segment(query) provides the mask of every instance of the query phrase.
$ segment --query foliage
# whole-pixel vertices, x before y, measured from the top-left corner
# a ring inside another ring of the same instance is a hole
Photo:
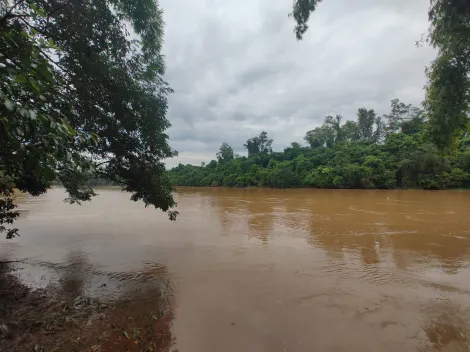
[[[61,182],[69,194],[68,199],[71,203],[90,200],[94,193],[88,185],[90,179],[102,179],[118,183],[127,191],[132,193],[131,199],[138,200],[166,211],[175,204],[171,194],[171,185],[167,177],[162,159],[176,155],[167,142],[168,137],[164,132],[170,125],[166,119],[167,95],[171,90],[163,80],[164,66],[161,50],[163,27],[161,12],[154,0],[103,0],[99,1],[67,0],[19,0],[2,2],[0,10],[0,127],[0,184],[2,201],[1,208],[1,219],[11,219],[12,188],[35,195],[45,193],[52,182]],[[174,219],[175,213],[169,212],[170,217]],[[14,233],[6,232],[10,238]]]
[[[286,188],[307,187],[326,188],[377,188],[381,189],[408,188],[440,189],[447,188],[470,188],[470,139],[462,135],[457,153],[444,153],[433,144],[427,143],[424,138],[429,122],[425,119],[423,110],[402,103],[397,98],[391,102],[390,112],[382,116],[377,116],[373,110],[362,108],[357,111],[358,121],[346,121],[343,125],[341,116],[327,116],[321,126],[307,132],[305,138],[310,147],[303,147],[298,143],[294,142],[282,152],[249,152],[249,157],[239,157],[229,160],[211,161],[206,167],[180,164],[168,172],[174,185],[185,186],[267,187]],[[264,131],[263,138],[267,140],[267,135]]]
[[[430,23],[429,32],[426,41],[439,51],[438,56],[426,70],[429,82],[426,88],[425,110],[429,120],[427,137],[441,149],[456,147],[456,142],[462,133],[468,130],[470,107],[470,2],[466,0],[431,0],[428,14]],[[296,22],[294,31],[296,36],[300,41],[308,28],[308,21],[311,13],[315,11],[318,4],[322,0],[294,0],[292,16]],[[386,134],[395,133],[399,125],[401,116],[406,112],[407,106],[396,106],[395,112],[392,109]]]
[[[432,0],[429,12],[429,19],[431,23],[428,40],[433,46],[439,50],[438,56],[427,71],[429,81],[426,94],[426,105],[430,120],[430,135],[435,143],[440,147],[447,147],[452,145],[461,132],[467,128],[469,120],[470,81],[470,4],[467,0]]]
[[[226,162],[227,162],[233,159],[234,157],[234,152],[232,147],[226,143],[224,142],[221,146],[217,155],[216,154],[219,163]]]
[[[262,131],[259,136],[249,139],[244,146],[247,150],[248,151],[248,155],[251,156],[255,154],[267,154],[272,152],[272,147],[271,147],[273,140],[267,138],[267,133],[264,131]]]
[[[308,21],[310,17],[310,14],[316,10],[316,6],[323,0],[294,0],[293,11],[290,15],[295,19],[296,25],[294,31],[297,39],[301,40],[303,36],[308,29]]]

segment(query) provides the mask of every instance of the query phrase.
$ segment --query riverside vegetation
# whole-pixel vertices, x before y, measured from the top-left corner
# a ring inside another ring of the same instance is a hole
[[[249,139],[244,145],[248,153],[248,157],[236,155],[230,145],[223,143],[217,155],[217,160],[198,166],[180,164],[168,172],[174,185],[179,186],[273,187],[280,188],[312,187],[321,188],[376,188],[380,189],[409,188],[438,189],[470,187],[470,139],[467,132],[462,132],[456,142],[456,148],[443,150],[428,140],[429,123],[423,110],[419,108],[393,99],[389,113],[379,116],[372,110],[361,108],[357,111],[357,121],[348,120],[344,124],[340,115],[326,117],[321,126],[307,132],[304,138],[309,146],[303,146],[295,142],[281,152],[273,152],[272,141],[264,130],[259,136]]]

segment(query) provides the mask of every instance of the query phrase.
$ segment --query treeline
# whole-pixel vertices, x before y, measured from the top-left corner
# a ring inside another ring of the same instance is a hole
[[[391,103],[390,113],[378,117],[374,111],[361,107],[357,112],[357,121],[348,120],[343,123],[340,115],[326,117],[322,125],[306,133],[304,140],[308,143],[307,147],[295,142],[281,152],[273,152],[271,147],[273,140],[268,138],[267,133],[263,131],[260,135],[249,139],[244,145],[248,152],[248,157],[241,157],[234,154],[233,148],[226,143],[222,144],[215,160],[200,166],[180,164],[168,172],[174,186],[272,187],[279,188],[311,187],[322,188],[376,188],[380,189],[409,188],[438,189],[470,187],[470,135],[463,134],[454,148],[444,152],[428,141],[427,134],[428,123],[423,110],[395,99]]]

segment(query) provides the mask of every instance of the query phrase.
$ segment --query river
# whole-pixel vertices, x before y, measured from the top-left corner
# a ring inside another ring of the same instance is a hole
[[[179,352],[238,351],[469,351],[470,344],[470,191],[390,191],[336,190],[205,189],[181,188],[175,194],[180,214],[176,222],[170,222],[165,214],[129,200],[129,194],[113,189],[99,189],[96,199],[81,206],[63,204],[64,189],[55,188],[38,198],[22,196],[18,198],[22,215],[17,223],[22,237],[9,241],[1,239],[0,256],[5,259],[27,258],[26,262],[18,266],[18,275],[31,286],[41,287],[56,279],[68,290],[109,299],[156,284],[168,300],[167,309],[174,310],[172,328],[176,348]]]

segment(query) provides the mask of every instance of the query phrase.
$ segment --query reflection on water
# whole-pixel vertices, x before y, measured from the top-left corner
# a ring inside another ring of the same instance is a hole
[[[28,258],[26,262],[17,264],[18,274],[25,282],[40,287],[55,279],[67,293],[110,297],[130,295],[157,287],[164,297],[171,297],[171,307],[175,308],[173,331],[178,351],[307,351],[468,351],[470,319],[470,196],[470,192],[290,190],[244,189],[187,189],[177,191],[180,216],[177,222],[169,222],[165,215],[128,200],[128,195],[115,190],[99,190],[100,195],[91,203],[81,207],[64,205],[62,189],[55,189],[41,198],[20,198],[22,217],[18,224],[22,237],[11,241],[1,241],[0,253],[5,259]]]
[[[88,261],[86,254],[80,251],[72,251],[67,254],[65,259],[66,263],[62,269],[58,271],[60,277],[59,281],[61,285],[61,288],[65,293],[75,297],[84,295],[84,288],[88,280],[90,280],[92,272],[92,267]]]

